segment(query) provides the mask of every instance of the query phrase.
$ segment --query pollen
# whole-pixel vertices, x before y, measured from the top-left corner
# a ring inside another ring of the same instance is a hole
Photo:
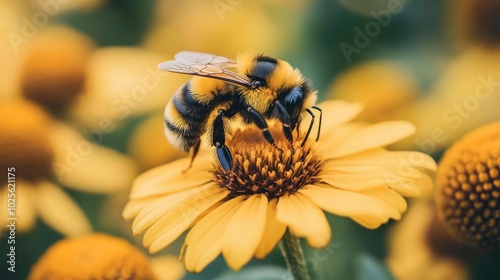
[[[141,251],[130,245],[127,241],[114,237],[102,234],[93,234],[88,236],[66,239],[58,242],[48,249],[47,251],[32,268],[28,280],[49,279],[60,280],[67,279],[82,280],[87,279],[144,280],[155,279],[148,259]]]
[[[319,182],[318,174],[320,173],[323,163],[319,156],[311,146],[306,144],[301,148],[301,141],[297,141],[291,144],[284,138],[283,133],[280,128],[270,128],[276,142],[276,146],[269,144],[264,138],[261,131],[256,128],[248,128],[243,131],[237,130],[229,141],[228,146],[233,156],[233,169],[229,171],[224,170],[219,164],[215,165],[212,172],[220,186],[230,190],[229,198],[233,198],[241,195],[264,194],[270,199],[293,193],[305,186]]]
[[[51,163],[53,159],[53,151],[48,132],[50,124],[50,119],[46,112],[35,104],[24,101],[14,101],[12,102],[5,102],[0,104],[0,148],[0,170],[6,170],[12,167],[16,168],[16,174],[23,179],[34,180],[51,175]],[[1,176],[5,180],[7,177]],[[1,181],[2,185],[6,181]]]
[[[85,82],[87,63],[92,45],[89,39],[73,30],[62,28],[52,28],[43,33],[30,44],[30,48],[26,50],[26,54],[21,69],[21,86],[23,94],[26,98],[31,100],[49,109],[60,109],[64,106],[71,104],[77,97],[82,90]]]
[[[440,164],[437,181],[438,192],[437,199],[440,216],[444,223],[450,229],[450,233],[461,241],[487,249],[494,250],[500,250],[500,121],[482,127],[468,134],[447,151]]]

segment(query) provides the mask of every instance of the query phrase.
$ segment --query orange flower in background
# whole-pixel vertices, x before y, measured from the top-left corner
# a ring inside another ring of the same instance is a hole
[[[328,97],[354,102],[362,103],[366,109],[357,117],[361,120],[374,121],[381,121],[390,119],[399,110],[405,107],[418,97],[419,90],[415,78],[409,70],[403,65],[393,61],[385,60],[381,60],[360,64],[349,69],[337,76],[328,91]]]
[[[158,61],[165,60],[165,56],[139,48],[119,47],[95,48],[92,41],[82,33],[68,27],[52,25],[39,30],[36,36],[23,47],[19,54],[19,70],[13,78],[18,84],[13,96],[6,96],[5,99],[22,97],[35,102],[59,116],[72,121],[90,131],[97,131],[105,134],[114,132],[124,120],[162,110],[165,104],[178,87],[186,81],[186,77],[166,73],[157,69]]]
[[[4,39],[0,41],[0,70],[0,102],[20,95],[19,78],[19,74],[22,60],[19,53],[26,45],[24,40],[17,38],[21,35],[16,31],[21,30],[22,26],[20,19],[28,15],[24,1],[16,1],[0,0],[0,33]]]
[[[165,137],[164,130],[164,112],[160,112],[149,117],[135,128],[129,140],[128,147],[128,153],[138,164],[143,170],[151,169],[152,168],[179,158],[185,156],[185,153],[176,149],[175,147],[171,145]]]
[[[442,225],[438,223],[433,206],[427,201],[415,201],[410,207],[404,218],[391,232],[388,239],[389,243],[389,255],[387,259],[387,264],[390,270],[396,279],[405,280],[440,279],[456,279],[465,280],[470,279],[469,273],[464,262],[464,256],[471,257],[471,251],[450,240],[450,236],[446,234],[445,229]]]
[[[182,174],[190,159],[181,159],[148,171],[137,178],[130,195],[130,201],[124,209],[123,216],[127,219],[135,219],[132,226],[134,234],[144,233],[144,244],[153,253],[163,249],[179,237],[186,230],[190,229],[184,241],[183,260],[188,271],[200,272],[221,253],[231,268],[238,270],[254,257],[263,258],[274,248],[287,229],[295,236],[306,238],[309,247],[322,248],[329,244],[331,236],[330,228],[323,210],[339,216],[348,217],[365,227],[375,229],[392,218],[398,220],[406,209],[406,203],[402,196],[419,196],[431,189],[432,183],[427,173],[435,171],[435,162],[425,154],[414,152],[390,152],[382,148],[413,133],[415,128],[409,123],[397,121],[371,125],[362,123],[347,123],[361,111],[361,105],[338,101],[331,101],[321,104],[324,114],[321,137],[318,142],[309,141],[302,148],[299,136],[294,145],[293,154],[279,127],[271,128],[278,148],[271,146],[262,138],[260,130],[252,127],[236,130],[228,142],[228,147],[233,152],[234,163],[232,171],[226,171],[214,161],[211,152],[202,153],[195,160],[192,168]],[[301,131],[305,131],[307,125],[305,120]]]
[[[83,90],[86,80],[88,61],[94,46],[90,38],[70,28],[59,26],[50,26],[40,31],[25,47],[22,52],[22,63],[19,80],[22,94],[25,98],[33,101],[41,105],[50,110],[60,110],[65,109],[75,102]]]
[[[298,20],[309,0],[293,1],[284,1],[280,0],[268,1],[199,1],[195,2],[185,1],[181,2],[168,0],[164,0],[157,3],[155,22],[144,41],[145,48],[172,56],[181,50],[202,51],[208,53],[215,53],[223,56],[230,57],[243,49],[253,50],[270,54],[282,53],[290,47],[294,45],[294,41],[297,37]],[[272,8],[276,8],[279,12],[280,21],[276,20],[277,14],[272,12]],[[250,24],[252,28],[243,28]]]
[[[60,13],[75,11],[83,12],[92,10],[96,9],[105,4],[110,0],[82,0],[62,1],[58,1],[54,2],[48,1],[24,0],[30,5],[33,10],[37,11],[42,10],[46,10],[51,11],[51,16],[54,16]]]
[[[127,157],[109,149],[92,144],[77,131],[61,123],[56,122],[42,109],[35,104],[27,101],[0,102],[0,144],[1,148],[0,167],[3,171],[14,166],[16,177],[16,217],[18,217],[17,230],[21,232],[30,230],[35,224],[35,219],[38,215],[45,223],[64,235],[75,235],[89,232],[91,227],[80,207],[64,192],[57,185],[61,184],[81,191],[99,193],[109,193],[128,188],[131,181],[137,172],[135,166]],[[0,201],[6,202],[9,192],[6,181],[0,183]],[[8,214],[5,208],[0,213],[0,219],[6,220]],[[113,172],[109,172],[111,165]]]
[[[417,133],[408,142],[407,146],[430,154],[444,150],[467,133],[484,124],[498,120],[499,116],[497,108],[500,103],[500,70],[497,66],[500,62],[500,51],[496,49],[491,49],[480,47],[468,49],[451,61],[439,78],[428,96],[420,99],[411,106],[400,108],[398,115],[401,119],[406,119],[414,123],[417,128]]]
[[[472,131],[447,150],[439,165],[436,196],[437,206],[441,219],[452,236],[463,242],[490,250],[500,250],[500,122],[494,122]]]
[[[166,256],[160,257],[153,259],[148,259],[146,255],[131,245],[125,240],[113,236],[102,234],[93,234],[80,237],[64,239],[56,243],[50,247],[32,268],[28,278],[29,280],[58,279],[64,280],[69,279],[77,280],[98,279],[110,279],[123,280],[130,279],[153,280],[174,280],[181,279],[184,274],[182,267],[177,260],[172,261],[172,257]]]
[[[159,61],[165,60],[165,57],[154,52],[132,47],[109,47],[96,50],[90,57],[85,88],[80,97],[69,110],[69,118],[86,128],[97,129],[103,127],[102,131],[112,131],[118,127],[122,121],[129,118],[143,115],[162,110],[175,91],[188,79],[184,76],[166,73],[156,68]],[[107,128],[107,123],[112,123],[112,128]]]

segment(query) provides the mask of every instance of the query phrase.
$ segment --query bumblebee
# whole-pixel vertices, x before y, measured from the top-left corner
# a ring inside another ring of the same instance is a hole
[[[321,125],[321,109],[315,105],[317,98],[317,92],[298,70],[285,61],[262,55],[246,53],[239,56],[236,61],[220,56],[210,54],[184,51],[176,54],[174,60],[161,63],[157,66],[162,70],[195,76],[182,86],[174,95],[166,106],[164,116],[166,137],[172,145],[187,152],[191,152],[191,159],[190,168],[199,149],[202,135],[208,131],[211,139],[211,143],[216,149],[216,155],[222,167],[227,171],[231,170],[233,162],[231,153],[226,144],[226,136],[229,130],[228,120],[239,117],[247,124],[255,124],[261,131],[266,141],[272,145],[276,146],[274,138],[268,128],[267,121],[274,120],[281,122],[284,135],[288,142],[293,143],[293,130],[299,135],[298,126],[306,113],[312,118],[302,144],[307,140],[313,126],[315,115],[310,109],[317,109],[320,113],[320,127]],[[316,141],[321,133],[319,127]]]

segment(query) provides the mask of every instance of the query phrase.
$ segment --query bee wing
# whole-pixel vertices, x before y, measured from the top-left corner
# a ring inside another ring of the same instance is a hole
[[[175,57],[176,60],[185,60],[190,61],[197,64],[206,65],[208,64],[225,68],[229,68],[236,67],[236,61],[229,59],[225,57],[215,55],[206,53],[195,52],[189,51],[183,51],[176,54]]]
[[[240,75],[225,68],[236,67],[236,62],[225,57],[209,54],[184,51],[186,52],[181,52],[175,55],[175,60],[168,61],[158,64],[159,68],[166,71],[184,74],[200,76],[211,78],[218,79],[248,87],[251,87],[251,81],[248,77]]]

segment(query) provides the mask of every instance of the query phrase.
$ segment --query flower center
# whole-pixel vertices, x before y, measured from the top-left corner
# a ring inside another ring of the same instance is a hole
[[[451,228],[454,235],[465,242],[479,245],[484,248],[496,250],[500,249],[500,122],[476,130],[452,147],[443,158],[438,176],[438,186],[440,190],[438,197],[438,206],[445,224]]]
[[[62,28],[55,28],[46,31],[30,44],[30,48],[27,49],[25,59],[21,71],[21,85],[23,96],[51,110],[59,110],[71,104],[83,90],[90,53],[92,46],[90,40],[83,35],[71,30]]]
[[[16,168],[16,176],[29,180],[35,180],[44,177],[49,177],[52,173],[53,148],[49,138],[48,129],[50,119],[43,110],[34,104],[23,101],[17,101],[15,102],[6,102],[0,105],[0,147],[2,147],[0,154],[0,170],[6,170],[12,167]],[[3,176],[0,180],[0,184],[5,183],[7,176]]]
[[[276,141],[276,147],[265,141],[260,130],[253,127],[236,131],[228,142],[228,146],[233,156],[233,169],[229,171],[224,170],[217,162],[212,171],[220,186],[226,188],[232,192],[228,196],[232,198],[241,195],[264,194],[270,199],[282,196],[287,193],[293,193],[307,185],[316,183],[320,180],[317,176],[321,170],[323,162],[309,143],[301,147],[301,141],[294,141],[293,146],[284,138],[282,130],[276,127],[269,128]]]

